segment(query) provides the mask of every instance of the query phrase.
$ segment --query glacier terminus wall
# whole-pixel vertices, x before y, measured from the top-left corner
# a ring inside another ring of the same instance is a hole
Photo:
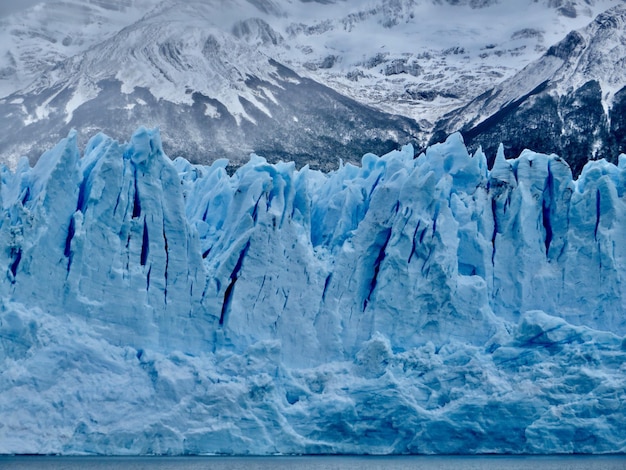
[[[490,171],[482,151],[469,155],[458,133],[415,158],[409,146],[381,157],[365,154],[361,166],[345,165],[328,174],[286,163],[271,165],[257,155],[230,177],[223,159],[207,167],[165,157],[158,132],[141,128],[123,145],[101,134],[91,139],[81,156],[74,132],[41,157],[32,169],[25,158],[15,171],[1,170],[0,269],[0,453],[133,454],[422,453],[626,453],[626,155],[615,166],[602,160],[588,163],[577,181],[561,158],[525,151],[516,159],[506,159],[501,148]]]

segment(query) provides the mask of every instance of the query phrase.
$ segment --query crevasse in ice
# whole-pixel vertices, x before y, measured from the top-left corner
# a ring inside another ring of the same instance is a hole
[[[0,268],[0,453],[196,454],[201,453],[549,453],[626,451],[626,210],[626,156],[617,166],[603,161],[590,162],[576,182],[561,158],[526,151],[511,161],[500,151],[490,171],[481,152],[469,156],[458,133],[414,159],[410,146],[381,157],[364,155],[361,166],[345,165],[327,175],[288,163],[269,164],[257,155],[230,177],[224,160],[207,167],[165,157],[157,131],[141,129],[123,146],[101,134],[90,141],[81,158],[73,132],[30,168],[25,159],[14,172],[3,168]]]

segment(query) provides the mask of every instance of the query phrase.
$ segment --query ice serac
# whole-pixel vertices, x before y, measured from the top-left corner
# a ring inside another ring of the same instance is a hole
[[[89,144],[84,157],[80,161],[74,133],[42,158],[32,170],[24,170],[3,186],[7,212],[16,215],[3,223],[1,230],[13,237],[10,245],[8,277],[5,288],[11,296],[37,305],[46,310],[70,312],[99,321],[100,326],[111,330],[111,337],[122,344],[136,345],[136,337],[143,347],[182,348],[187,341],[200,342],[207,314],[200,306],[205,277],[196,237],[189,231],[185,216],[180,180],[170,161],[163,155],[158,134],[144,129],[134,135],[129,145],[125,147],[103,136],[96,137]]]
[[[618,166],[602,161],[590,162],[576,181],[560,157],[524,151],[518,158],[507,161],[501,148],[490,171],[482,150],[470,155],[458,133],[415,158],[410,147],[383,156],[365,155],[360,166],[345,165],[327,174],[286,163],[272,165],[255,155],[231,177],[224,159],[207,168],[164,156],[158,131],[139,129],[125,145],[99,134],[80,155],[73,132],[30,168],[25,159],[14,172],[2,169],[1,267],[0,342],[0,453],[196,454],[201,453],[587,453],[626,452],[626,429],[626,294],[623,287],[626,270],[626,157],[621,155]]]

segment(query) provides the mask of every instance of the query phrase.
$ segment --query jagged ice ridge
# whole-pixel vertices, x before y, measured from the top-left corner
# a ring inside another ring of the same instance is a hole
[[[164,156],[158,132],[142,128],[123,146],[101,134],[90,141],[81,158],[74,133],[43,155],[33,169],[24,159],[15,172],[2,169],[1,269],[0,348],[0,453],[196,454],[201,453],[601,453],[626,451],[626,289],[626,157],[621,155],[618,166],[602,161],[589,162],[577,181],[561,158],[526,151],[511,161],[500,151],[490,171],[482,151],[469,156],[458,133],[414,159],[410,146],[382,157],[364,155],[361,167],[345,165],[327,174],[285,163],[271,165],[257,155],[230,177],[223,159],[206,168]]]

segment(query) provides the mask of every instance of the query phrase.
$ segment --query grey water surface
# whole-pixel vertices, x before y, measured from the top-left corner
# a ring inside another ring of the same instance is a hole
[[[390,469],[407,470],[411,469],[440,470],[495,470],[500,469],[523,470],[626,470],[626,456],[544,456],[540,457],[496,456],[480,456],[474,457],[446,456],[429,457],[421,456],[395,456],[389,457],[355,456],[223,457],[112,457],[0,456],[0,469],[23,470],[92,470],[117,469],[140,470],[156,469],[161,470],[223,470],[278,469],[313,470],[363,470]]]

